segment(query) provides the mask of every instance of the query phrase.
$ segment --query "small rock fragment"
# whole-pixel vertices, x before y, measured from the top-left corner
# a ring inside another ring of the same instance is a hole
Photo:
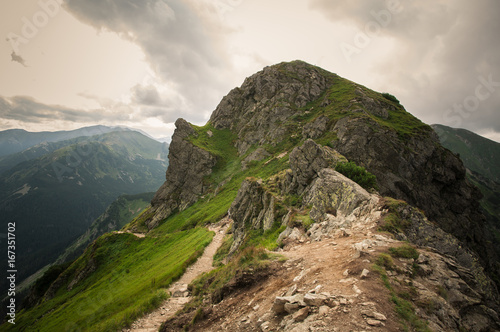
[[[327,299],[327,297],[320,294],[314,294],[308,293],[304,295],[304,301],[306,305],[319,307],[323,305]]]
[[[323,316],[328,314],[330,310],[331,309],[327,306],[321,306],[319,309],[319,315],[322,315]]]
[[[304,307],[293,314],[292,316],[295,322],[300,322],[306,319],[309,313],[309,307]]]
[[[384,324],[380,321],[372,319],[369,319],[366,321],[368,325],[377,327],[384,326]]]
[[[385,321],[387,320],[386,316],[380,313],[373,311],[367,310],[363,310],[362,309],[361,314],[374,319],[377,320],[381,321]]]
[[[376,320],[385,321],[387,320],[386,316],[380,313],[374,312],[372,317],[376,319]]]
[[[285,296],[293,296],[297,291],[297,286],[295,283],[294,285],[290,287],[288,291],[286,292]]]
[[[300,309],[300,305],[297,303],[286,303],[285,302],[284,309],[287,313],[292,314]]]

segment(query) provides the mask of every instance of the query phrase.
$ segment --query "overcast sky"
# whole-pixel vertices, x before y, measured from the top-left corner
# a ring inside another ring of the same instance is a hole
[[[3,1],[0,5],[0,47],[0,129],[21,128],[32,131],[73,129],[94,124],[129,126],[144,130],[156,137],[171,136],[176,118],[182,117],[198,125],[204,124],[222,97],[248,77],[268,65],[298,59],[317,65],[375,90],[394,94],[407,110],[428,124],[438,123],[468,129],[500,142],[500,2],[496,0],[406,0],[351,0],[347,1],[321,0],[63,0]]]

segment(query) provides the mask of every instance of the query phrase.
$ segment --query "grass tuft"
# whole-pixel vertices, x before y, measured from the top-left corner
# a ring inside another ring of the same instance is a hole
[[[389,252],[393,257],[409,259],[418,259],[419,255],[418,251],[410,245],[408,244],[403,244],[402,246],[398,247],[393,247],[389,248]]]

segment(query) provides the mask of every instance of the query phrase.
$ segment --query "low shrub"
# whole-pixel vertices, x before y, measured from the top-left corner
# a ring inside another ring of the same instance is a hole
[[[398,104],[400,103],[398,99],[393,95],[388,93],[382,93],[382,96],[387,99]]]
[[[376,181],[376,176],[367,171],[364,167],[356,165],[354,162],[348,162],[346,163],[339,163],[335,166],[335,170],[340,173],[357,183],[364,188],[367,189],[373,188],[374,189],[378,189]]]

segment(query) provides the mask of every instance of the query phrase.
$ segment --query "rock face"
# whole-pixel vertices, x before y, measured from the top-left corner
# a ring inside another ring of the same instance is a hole
[[[252,144],[276,144],[289,137],[286,128],[282,124],[293,116],[305,112],[299,108],[304,107],[307,103],[318,99],[332,82],[320,69],[298,61],[291,63],[285,63],[275,66],[267,67],[262,71],[246,79],[241,87],[232,90],[228,95],[224,97],[211,116],[210,121],[217,129],[229,128],[238,135],[237,147],[240,154],[244,154]]]
[[[156,215],[148,222],[148,229],[155,228],[159,221],[169,216],[175,210],[183,210],[190,205],[194,203],[207,188],[203,185],[203,178],[211,174],[213,168],[217,161],[216,157],[212,155],[207,151],[192,144],[187,138],[192,135],[196,135],[195,131],[188,122],[183,119],[178,119],[175,124],[176,128],[173,135],[169,153],[169,166],[166,173],[166,181],[160,188],[155,195],[151,203]]]
[[[336,75],[299,61],[272,66],[246,79],[242,86],[231,91],[220,103],[210,118],[210,123],[217,129],[229,128],[239,136],[235,144],[241,156],[253,145],[277,145],[285,140],[318,139],[329,136],[336,137],[328,144],[348,159],[362,166],[375,175],[382,195],[401,199],[423,210],[430,219],[437,222],[445,231],[452,234],[478,252],[484,264],[498,260],[496,254],[487,248],[485,244],[490,238],[484,231],[484,219],[478,201],[481,197],[479,190],[469,183],[465,176],[465,169],[459,158],[441,146],[432,128],[422,123],[407,113],[401,105],[376,97],[367,89],[351,82],[347,83]],[[314,158],[317,151],[311,150],[312,156],[306,156],[306,161],[312,161],[311,169],[305,169],[305,174],[295,177],[300,187],[297,191],[299,195],[304,187],[303,183],[316,169]],[[350,84],[353,89],[346,103],[336,89],[343,89]],[[329,116],[326,111],[339,106],[338,114],[343,116]],[[294,121],[309,117],[312,121],[302,122],[302,127],[294,126]],[[398,123],[403,116],[407,120],[402,124]],[[306,109],[305,105],[314,105]]]
[[[277,180],[281,198],[277,198],[265,188],[261,180],[247,179],[243,182],[229,211],[231,217],[234,221],[233,229],[234,239],[230,252],[234,252],[243,242],[250,228],[267,230],[271,228],[275,221],[280,221],[284,226],[288,226],[280,236],[280,240],[293,237],[301,238],[300,232],[291,226],[290,213],[285,215],[283,209],[277,209],[277,200],[283,200],[282,195],[302,193],[304,205],[310,206],[309,217],[315,222],[309,233],[314,240],[318,239],[343,227],[349,226],[353,221],[368,220],[372,221],[380,217],[380,213],[372,213],[380,199],[375,195],[371,194],[353,181],[329,167],[347,159],[329,147],[323,147],[311,140],[307,140],[303,145],[295,148],[290,154],[290,170]]]
[[[307,194],[304,199],[305,204],[312,205],[310,216],[315,222],[321,222],[328,218],[328,214],[344,219],[348,216],[352,216],[358,218],[372,208],[379,201],[356,183],[330,168],[325,168],[319,172],[318,177],[311,186]]]
[[[274,222],[276,216],[275,205],[276,201],[273,195],[266,191],[258,181],[254,179],[246,179],[242,184],[239,190],[236,198],[230,207],[229,214],[234,221],[233,227],[234,241],[230,249],[231,254],[241,245],[245,238],[247,229],[251,228],[267,230],[271,228]]]
[[[422,304],[424,310],[420,310],[419,314],[430,323],[431,330],[440,331],[457,331],[461,330],[474,331],[498,331],[499,326],[498,307],[487,298],[491,295],[480,288],[470,270],[458,265],[456,261],[448,257],[435,253],[421,251],[418,260],[414,263],[419,265],[420,277],[413,281],[417,296],[415,301]]]
[[[489,301],[494,301],[498,296],[497,286],[485,275],[483,267],[478,263],[479,259],[476,253],[463,246],[461,242],[455,237],[444,231],[434,223],[430,222],[419,210],[407,204],[400,204],[396,209],[396,213],[405,226],[403,232],[399,233],[396,237],[400,240],[408,241],[420,246],[433,248],[438,252],[449,257],[453,257],[458,263],[471,272],[462,275],[462,278],[467,280],[467,282],[472,284],[484,294],[484,298]],[[457,269],[456,264],[449,264],[452,268]]]
[[[363,165],[372,173],[376,175],[381,194],[401,199],[424,210],[428,218],[437,222],[446,231],[456,236],[479,252],[485,258],[488,254],[482,244],[486,241],[487,237],[484,233],[484,218],[480,211],[478,201],[481,195],[477,188],[471,185],[465,177],[465,169],[460,159],[449,151],[441,147],[435,134],[430,130],[417,137],[410,137],[406,141],[400,140],[396,134],[390,130],[381,126],[377,122],[357,119],[345,118],[338,121],[332,129],[337,133],[338,141],[334,142],[335,148],[347,158]]]
[[[490,257],[493,263],[498,262],[496,254],[490,251],[478,202],[479,191],[466,180],[464,168],[459,158],[441,146],[433,130],[406,112],[402,106],[368,89],[302,62],[273,65],[246,79],[242,86],[233,90],[223,99],[210,118],[214,138],[222,128],[237,137],[233,142],[238,152],[238,176],[248,176],[242,183],[227,213],[233,221],[233,239],[227,258],[231,258],[251,235],[282,226],[286,229],[278,236],[284,251],[301,251],[300,246],[308,246],[301,257],[305,262],[289,281],[295,285],[280,283],[268,307],[274,315],[282,318],[280,329],[287,331],[311,330],[326,317],[347,314],[354,308],[362,323],[355,330],[394,326],[396,315],[378,312],[374,302],[360,301],[373,290],[380,297],[380,283],[374,284],[381,274],[391,296],[409,299],[419,306],[415,314],[428,320],[433,331],[456,330],[462,327],[474,331],[485,331],[490,326],[498,327],[498,291],[483,269]],[[191,204],[208,189],[203,186],[203,178],[209,175],[218,159],[187,140],[197,132],[185,121],[179,119],[170,150],[170,166],[167,172],[167,182],[156,195],[152,203],[162,217]],[[352,161],[376,175],[379,192],[369,191],[335,170],[336,164]],[[346,262],[352,265],[343,267],[344,275],[337,281],[339,271],[332,269],[322,280],[346,291],[350,295],[321,293],[322,286],[317,284],[324,266],[329,266],[323,255],[337,259],[335,267]],[[403,246],[400,240],[419,245],[420,259],[389,255],[389,244]],[[391,212],[400,224],[395,232],[397,240],[375,233]],[[267,315],[257,325],[267,331],[276,321]],[[383,195],[407,201],[393,207]],[[235,179],[232,174],[218,185],[214,195],[228,182]],[[315,263],[307,262],[310,250],[316,250]],[[253,319],[250,315],[233,321],[246,324]],[[222,292],[211,298],[212,303],[222,303]],[[255,305],[252,298],[252,311],[259,311],[263,305]],[[265,171],[252,173],[256,165],[261,166]],[[251,269],[241,273],[246,277],[253,273]],[[315,283],[314,291],[303,291]],[[390,264],[379,263],[384,257]]]
[[[334,167],[339,162],[346,161],[346,158],[341,155],[336,151],[326,146],[322,146],[316,143],[311,139],[307,139],[302,146],[295,148],[290,154],[290,166],[292,170],[293,178],[290,190],[294,190],[300,195],[315,177],[316,178],[321,170],[328,167]]]
[[[439,227],[451,234],[478,253],[483,265],[498,261],[498,255],[487,247],[489,237],[484,230],[484,219],[479,206],[480,192],[465,178],[465,169],[459,158],[441,146],[433,130],[406,112],[402,106],[366,88],[303,62],[296,61],[268,67],[246,79],[242,86],[234,89],[222,99],[208,122],[216,129],[228,129],[238,136],[233,145],[237,148],[244,167],[269,156],[269,146],[275,147],[292,142],[302,145],[289,152],[290,170],[281,183],[282,194],[300,195],[310,200],[307,189],[324,168],[334,168],[336,163],[347,159],[363,166],[376,176],[380,194],[404,200],[423,210],[428,218],[438,223]],[[170,165],[166,175],[167,179],[151,203],[156,214],[147,225],[151,228],[175,210],[183,210],[207,190],[203,181],[217,161],[216,157],[189,142],[188,137],[197,133],[186,121],[179,119],[170,149]],[[242,225],[252,218],[261,224],[265,214],[269,217],[265,223],[268,227],[271,214],[266,210],[271,204],[271,196],[256,192],[258,185],[246,183],[241,190],[255,194],[255,199],[245,198],[240,193],[230,212],[242,215]],[[257,203],[266,207],[262,216],[255,206],[251,208],[255,212],[248,212],[242,206]],[[318,183],[331,181],[327,171]],[[245,155],[250,148],[255,148],[251,154]],[[314,211],[311,218],[317,218]]]

